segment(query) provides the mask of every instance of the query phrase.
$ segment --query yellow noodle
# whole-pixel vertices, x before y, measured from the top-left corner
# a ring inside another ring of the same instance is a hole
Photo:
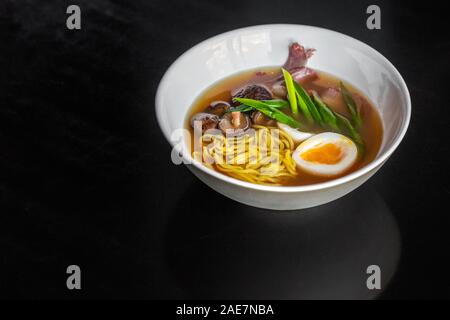
[[[297,174],[296,165],[291,156],[294,149],[295,145],[291,137],[277,128],[260,126],[253,126],[254,132],[240,137],[228,137],[218,134],[206,134],[201,137],[202,152],[205,165],[234,178],[258,184],[269,185],[282,185],[283,183],[296,178]],[[198,153],[194,153],[194,157],[199,157]]]

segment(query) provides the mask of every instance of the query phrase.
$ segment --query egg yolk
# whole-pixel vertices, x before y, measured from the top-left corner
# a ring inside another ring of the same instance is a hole
[[[331,165],[338,163],[342,157],[342,151],[340,147],[331,143],[326,144],[317,146],[319,147],[312,148],[302,153],[301,156],[305,161]]]

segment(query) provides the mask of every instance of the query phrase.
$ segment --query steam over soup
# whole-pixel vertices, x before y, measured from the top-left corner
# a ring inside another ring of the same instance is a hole
[[[374,160],[380,148],[383,133],[381,119],[376,109],[364,95],[352,86],[324,72],[306,67],[307,60],[314,54],[314,49],[306,49],[296,42],[290,46],[287,60],[283,67],[267,67],[243,72],[224,79],[210,87],[196,100],[187,118],[186,125],[189,130],[192,156],[206,166],[231,177],[256,184],[291,186],[319,183],[347,175]]]

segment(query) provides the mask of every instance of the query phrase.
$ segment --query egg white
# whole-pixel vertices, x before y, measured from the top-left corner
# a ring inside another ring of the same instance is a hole
[[[298,131],[300,130],[291,127],[285,124],[278,122],[277,123],[278,127],[291,137],[294,142],[294,143],[298,143],[302,142],[306,140],[314,135],[313,133]]]
[[[292,155],[293,160],[294,160],[299,168],[304,171],[317,176],[330,177],[338,175],[343,173],[350,168],[356,162],[358,155],[358,151],[354,142],[346,136],[340,134],[329,132],[319,134],[315,135],[301,143],[296,149]],[[340,148],[342,153],[341,158],[336,164],[325,164],[316,162],[306,161],[302,156],[306,151],[321,146],[319,145],[332,144]]]

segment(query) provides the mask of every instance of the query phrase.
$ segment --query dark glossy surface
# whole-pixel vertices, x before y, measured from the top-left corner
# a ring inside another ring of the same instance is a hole
[[[448,157],[449,120],[448,75],[449,40],[443,8],[379,1],[382,11],[382,31],[368,31],[365,26],[367,1],[280,1],[276,4],[259,1],[232,2],[188,1],[171,4],[167,1],[77,1],[82,10],[82,31],[68,31],[65,26],[67,2],[61,1],[29,1],[14,2],[8,1],[0,3],[0,64],[1,68],[0,111],[0,297],[205,298],[370,298],[378,294],[365,289],[365,269],[370,264],[380,264],[384,291],[380,298],[450,298],[450,286],[445,266],[450,254],[448,249],[450,221],[446,201],[449,196]],[[210,190],[190,174],[186,168],[170,163],[170,147],[160,132],[154,114],[154,96],[159,80],[170,63],[194,44],[216,34],[239,27],[264,23],[293,23],[317,25],[345,33],[371,45],[391,60],[405,78],[412,95],[413,115],[409,132],[398,150],[374,178],[355,192],[331,204],[299,213],[274,213],[237,204]],[[82,270],[82,291],[67,291],[65,269],[69,264],[79,264]]]

